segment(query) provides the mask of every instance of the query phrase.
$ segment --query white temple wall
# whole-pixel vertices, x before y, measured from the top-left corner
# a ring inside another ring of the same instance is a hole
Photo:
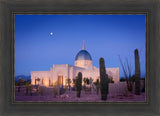
[[[65,81],[69,76],[69,70],[68,72],[69,68],[69,65],[67,64],[63,64],[65,65],[53,65],[53,69],[54,68],[52,73],[54,74],[52,74],[55,81],[55,83],[58,79],[58,76],[63,76],[63,85],[65,85]]]
[[[35,85],[35,79],[39,78],[40,79],[39,83],[38,81],[36,81],[37,86],[38,84],[41,85],[42,85],[42,80],[43,78],[44,80],[44,84],[43,85],[47,86],[49,85],[49,80],[51,76],[50,71],[32,71],[31,74],[31,84]]]
[[[114,83],[118,83],[120,80],[120,78],[119,74],[120,76],[119,72],[119,68],[106,68],[106,72],[108,75],[109,76],[113,77],[113,79]]]
[[[87,69],[89,68],[83,68],[71,65],[66,64],[62,65],[53,65],[53,69],[52,67],[50,71],[32,71],[31,74],[31,82],[34,86],[35,82],[36,77],[37,78],[40,78],[39,84],[42,85],[42,78],[43,80],[44,78],[44,83],[43,85],[48,86],[49,86],[49,79],[50,81],[50,85],[53,85],[56,81],[57,83],[58,77],[59,75],[63,76],[63,85],[64,85],[67,83],[65,82],[67,78],[70,78],[72,81],[78,74],[78,72],[82,72],[82,78],[86,77],[88,78],[92,77],[92,78],[95,83],[96,79],[100,78],[99,68],[94,67]],[[118,83],[120,81],[119,72],[119,68],[106,68],[106,72],[108,75],[113,77],[114,83]],[[37,83],[38,85],[38,82]]]

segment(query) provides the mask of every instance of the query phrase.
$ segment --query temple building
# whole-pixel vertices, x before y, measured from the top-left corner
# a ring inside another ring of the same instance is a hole
[[[77,54],[75,58],[75,65],[63,64],[57,65],[53,64],[53,67],[51,67],[50,71],[32,71],[31,74],[31,82],[33,85],[37,84],[47,86],[51,86],[56,82],[58,82],[62,84],[63,85],[65,85],[66,81],[68,78],[72,80],[73,79],[78,75],[78,72],[81,72],[82,74],[82,78],[87,77],[85,78],[90,78],[90,77],[95,81],[100,78],[99,68],[93,66],[92,62],[92,58],[88,51],[85,48],[84,41],[83,43],[82,50],[80,50]],[[106,68],[106,72],[109,76],[111,78],[112,76],[114,83],[118,83],[120,79],[119,68],[120,67],[115,67],[117,68]],[[39,78],[39,81],[36,80]]]

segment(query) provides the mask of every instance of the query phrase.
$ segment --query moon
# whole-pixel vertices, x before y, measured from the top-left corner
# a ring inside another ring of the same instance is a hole
[[[53,34],[51,31],[50,35],[52,36]]]

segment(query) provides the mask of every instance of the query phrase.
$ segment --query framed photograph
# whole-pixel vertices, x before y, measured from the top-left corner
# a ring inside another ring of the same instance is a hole
[[[1,49],[1,96],[0,101],[2,115],[15,115],[18,113],[21,115],[107,115],[159,115],[159,102],[158,98],[159,94],[159,73],[158,69],[159,65],[159,51],[158,47],[159,41],[159,10],[158,8],[159,2],[145,1],[146,2],[132,1],[125,1],[118,3],[120,0],[112,1],[95,1],[91,2],[83,1],[43,1],[1,1]]]
[[[147,14],[91,14],[90,15],[86,14],[37,14],[14,14],[15,28],[15,71],[14,98],[15,96],[14,102],[50,102],[105,102],[103,103],[112,102],[146,102],[145,73],[145,39],[145,34]]]

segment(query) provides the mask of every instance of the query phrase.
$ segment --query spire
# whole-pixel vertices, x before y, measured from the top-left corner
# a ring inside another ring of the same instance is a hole
[[[82,50],[86,50],[85,49],[84,39],[83,42]]]

